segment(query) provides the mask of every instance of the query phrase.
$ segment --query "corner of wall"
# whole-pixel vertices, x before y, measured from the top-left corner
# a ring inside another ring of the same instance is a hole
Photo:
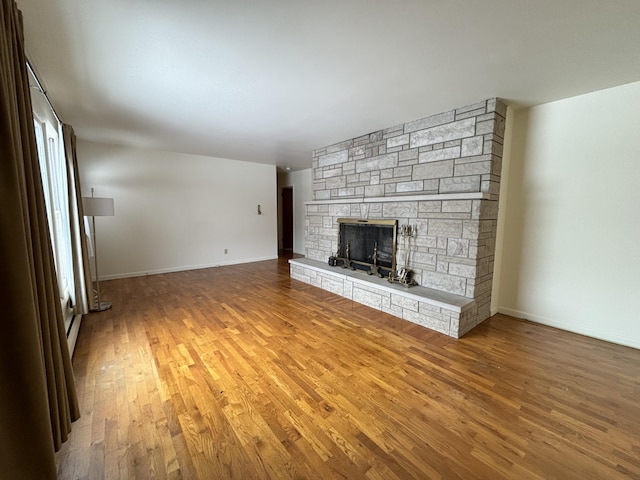
[[[496,233],[496,242],[494,264],[494,270],[490,311],[492,316],[498,313],[498,305],[500,293],[502,271],[502,255],[503,251],[507,196],[508,196],[510,165],[512,154],[512,139],[513,133],[515,112],[513,106],[507,106],[505,128],[500,187],[497,228]]]

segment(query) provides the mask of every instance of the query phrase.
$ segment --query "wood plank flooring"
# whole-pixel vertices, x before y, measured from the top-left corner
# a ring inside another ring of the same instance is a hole
[[[603,342],[498,314],[458,341],[290,279],[285,259],[257,263],[102,282],[104,297],[113,302],[113,309],[84,317],[73,361],[82,414],[57,457],[60,479],[345,479],[353,480],[458,479],[640,479],[640,351]]]

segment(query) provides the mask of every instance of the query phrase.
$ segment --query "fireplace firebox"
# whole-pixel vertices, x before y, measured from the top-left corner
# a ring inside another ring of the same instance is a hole
[[[374,274],[380,277],[388,277],[395,274],[396,262],[396,248],[397,220],[379,219],[367,219],[339,218],[337,221],[339,225],[338,250],[336,256],[330,259],[330,263],[347,268],[363,270],[370,274]]]

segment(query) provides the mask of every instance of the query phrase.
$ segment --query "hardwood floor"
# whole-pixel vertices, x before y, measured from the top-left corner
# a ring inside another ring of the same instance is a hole
[[[290,279],[285,259],[257,263],[103,282],[104,297],[113,301],[113,309],[84,318],[73,359],[82,414],[58,456],[59,479],[357,479],[640,479],[640,351],[498,315],[458,341]]]

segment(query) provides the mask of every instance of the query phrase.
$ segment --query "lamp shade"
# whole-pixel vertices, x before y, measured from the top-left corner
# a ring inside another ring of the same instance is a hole
[[[82,197],[84,214],[86,216],[114,216],[114,198],[94,197]]]

